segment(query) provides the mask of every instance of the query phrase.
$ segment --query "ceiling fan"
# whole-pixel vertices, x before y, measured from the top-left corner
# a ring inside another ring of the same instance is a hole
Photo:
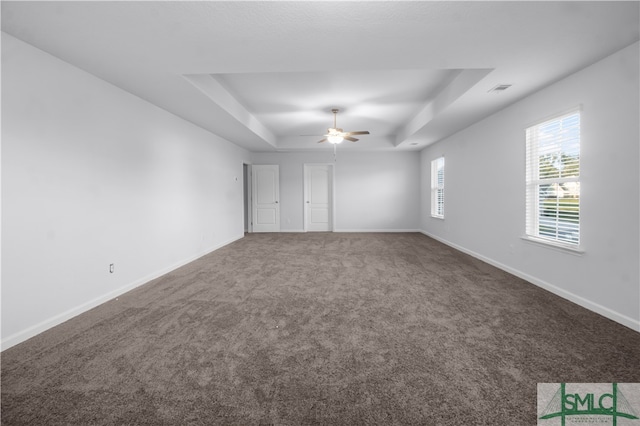
[[[351,136],[356,135],[361,135],[370,134],[369,131],[358,131],[344,132],[342,128],[337,128],[336,123],[336,119],[339,109],[335,108],[331,110],[334,115],[334,127],[328,129],[328,134],[326,134],[324,139],[317,142],[322,143],[326,141],[330,143],[335,145],[340,143],[344,140],[355,142],[360,140]]]

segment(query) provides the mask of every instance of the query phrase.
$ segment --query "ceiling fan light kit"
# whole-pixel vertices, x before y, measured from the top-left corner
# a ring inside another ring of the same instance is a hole
[[[337,134],[332,134],[334,135],[328,135],[327,140],[329,143],[333,144],[337,144],[341,143],[344,139],[341,135]]]
[[[317,142],[322,143],[326,141],[334,145],[341,143],[344,139],[353,142],[360,140],[351,136],[355,135],[362,135],[369,134],[369,131],[360,131],[344,132],[342,128],[337,128],[336,121],[337,114],[339,110],[335,108],[331,110],[334,115],[334,127],[328,129],[328,133],[326,134],[324,139]]]

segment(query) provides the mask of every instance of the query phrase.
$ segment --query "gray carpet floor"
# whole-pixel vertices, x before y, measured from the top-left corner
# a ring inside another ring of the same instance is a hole
[[[538,382],[640,382],[640,334],[562,299],[531,284],[419,234],[252,234],[2,353],[2,425],[390,425],[399,424],[448,425],[536,425],[536,386]]]

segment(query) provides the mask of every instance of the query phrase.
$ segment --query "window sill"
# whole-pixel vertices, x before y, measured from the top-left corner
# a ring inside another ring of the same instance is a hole
[[[431,218],[435,219],[444,220],[444,216],[439,216],[431,215]]]
[[[559,243],[544,239],[526,235],[521,237],[521,239],[527,242],[552,249],[562,252],[574,255],[581,256],[586,252],[579,246],[572,246],[565,244]]]

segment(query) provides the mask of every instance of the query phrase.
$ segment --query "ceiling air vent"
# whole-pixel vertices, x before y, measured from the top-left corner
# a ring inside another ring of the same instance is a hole
[[[488,92],[499,93],[500,93],[506,90],[512,86],[511,84],[499,84],[488,91]]]

